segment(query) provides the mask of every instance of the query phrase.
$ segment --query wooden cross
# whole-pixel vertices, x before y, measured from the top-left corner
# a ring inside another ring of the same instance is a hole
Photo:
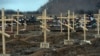
[[[83,18],[84,16],[84,26],[80,26],[83,28],[84,32],[84,40],[82,40],[80,44],[81,44],[81,45],[86,43],[91,44],[92,44],[91,41],[87,40],[86,37],[86,32],[88,29],[86,27],[86,22],[87,24],[86,18],[86,14],[84,14]]]
[[[19,8],[17,11],[17,15],[11,15],[13,16],[17,16],[17,22],[16,20],[17,24],[17,31],[16,35],[20,34],[19,33],[19,27],[18,20],[19,22],[19,17],[24,16],[19,14]]]
[[[73,20],[75,20],[75,16],[74,11],[71,17],[71,14],[70,16],[70,20],[72,17],[73,22],[73,31],[76,31],[74,29],[74,25],[75,21]],[[65,19],[69,17],[62,17],[62,13],[61,12],[60,17],[56,17],[61,19],[60,20],[62,23],[62,19]],[[63,24],[60,25],[61,32],[62,34],[62,31],[63,27],[62,26]],[[71,28],[72,28],[72,27],[71,26]]]
[[[68,10],[68,17],[61,17],[63,16],[61,15],[62,16],[57,18],[65,18],[66,19],[67,18],[68,24],[64,24],[61,22],[59,23],[66,26],[68,31],[68,39],[66,40],[64,40],[64,44],[66,45],[69,44],[73,44],[73,40],[70,39],[70,29],[74,30],[74,28],[70,26],[70,18],[71,18],[70,14],[70,10]]]
[[[5,33],[5,20],[4,11],[4,7],[2,10],[2,31],[0,31],[1,34],[2,32],[2,46],[3,56],[6,56],[6,45],[5,40],[5,36],[10,37],[10,35]]]
[[[100,11],[99,9],[99,14],[95,14],[98,16],[97,21],[97,34],[95,36],[96,38],[100,38]]]
[[[68,41],[70,39],[69,35],[70,37],[70,29],[73,29],[74,31],[74,28],[70,26],[70,17],[71,19],[70,15],[70,11],[68,9],[68,17],[62,17],[62,15],[61,13],[61,17],[57,17],[57,18],[61,18],[60,24],[63,25],[67,26],[68,28]],[[62,18],[67,19],[65,18],[69,18],[66,20],[68,20],[68,24],[63,24],[62,22]],[[60,27],[62,28],[62,26]],[[73,17],[72,16],[72,18],[73,18]],[[74,20],[73,19],[73,21],[74,21]],[[63,29],[61,29],[61,30],[62,30]]]
[[[83,27],[84,33],[84,40],[86,40],[86,30],[88,30],[86,27],[87,20],[86,19],[86,14],[83,15],[83,20],[80,21],[81,25],[82,29]],[[84,26],[81,24],[84,23]]]
[[[42,19],[42,26],[39,27],[41,27],[43,32],[44,32],[44,43],[43,41],[40,45],[41,48],[49,48],[49,43],[47,43],[47,31],[51,31],[48,29],[47,28],[47,21],[45,20],[49,19],[53,19],[48,17],[47,18],[47,14],[46,9],[42,12],[42,16],[39,17],[41,18],[37,17],[39,18],[37,19]]]

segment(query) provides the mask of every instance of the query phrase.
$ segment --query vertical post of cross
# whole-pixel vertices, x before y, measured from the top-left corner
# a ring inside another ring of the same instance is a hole
[[[43,22],[44,20],[44,25],[45,29],[47,25],[46,22],[46,9],[45,9],[43,14],[44,16],[43,20],[44,18]],[[47,30],[43,29],[44,33],[44,42],[45,44],[47,40],[46,37],[46,31]]]
[[[24,28],[26,31],[27,27],[26,20],[26,15],[25,17],[24,20],[25,18],[24,23]]]
[[[61,18],[60,19],[61,23],[62,21],[62,12],[60,15]],[[61,26],[61,34],[62,32],[62,24],[60,24]]]
[[[17,21],[19,21],[19,8],[17,11]],[[17,36],[19,33],[19,24],[17,22]]]
[[[1,20],[2,24],[2,31],[0,31],[0,32],[2,35],[2,52],[3,52],[2,56],[6,56],[6,45],[5,40],[5,36],[10,37],[10,35],[5,33],[5,17],[4,8],[2,8],[2,13],[1,11],[2,16],[1,14],[2,18]]]
[[[42,21],[41,22],[43,27],[44,25],[44,11],[42,11]],[[42,33],[44,33],[44,29],[42,27]]]
[[[68,25],[70,25],[70,10],[68,10]],[[68,30],[68,40],[70,40],[70,28],[68,27],[67,26]]]
[[[4,19],[5,21],[4,9],[3,7],[2,10],[2,43],[3,49],[2,47],[3,51],[3,56],[6,56],[6,51],[5,38],[5,34],[4,36],[5,28],[5,23]]]
[[[86,28],[86,14],[84,14],[84,27]],[[86,30],[85,28],[84,31],[84,41],[86,41]]]
[[[13,22],[12,20],[11,23],[11,32],[13,32]],[[13,16],[11,16],[11,18],[13,21]]]
[[[97,32],[98,36],[100,34],[99,30],[100,31],[99,27],[100,29],[100,23],[99,25],[100,21],[99,22],[100,18],[100,9],[99,11],[98,18],[97,23],[98,21],[97,25],[98,33]]]
[[[74,22],[75,18],[75,13],[73,11],[73,29],[74,27],[74,26],[75,20]],[[74,29],[72,30],[74,31]]]
[[[98,16],[97,21],[97,34],[95,36],[96,38],[100,38],[100,28],[99,30],[100,26],[100,9],[97,15]]]

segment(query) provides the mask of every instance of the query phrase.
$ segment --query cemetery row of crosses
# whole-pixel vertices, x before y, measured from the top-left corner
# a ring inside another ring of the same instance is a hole
[[[0,45],[0,55],[7,56],[19,56],[23,55],[30,56],[82,56],[92,56],[92,55],[96,56],[96,55],[100,56],[99,51],[100,53],[100,43],[99,45],[100,39],[99,27],[100,15],[100,11],[98,11],[98,14],[94,14],[90,15],[86,14],[77,14],[69,10],[66,12],[66,16],[63,15],[63,13],[59,14],[59,16],[54,16],[48,15],[46,10],[45,8],[41,15],[30,15],[20,14],[18,9],[17,12],[18,13],[9,15],[5,14],[5,11],[3,7],[1,14],[0,19],[0,34],[1,38]],[[34,19],[36,20],[31,20]]]

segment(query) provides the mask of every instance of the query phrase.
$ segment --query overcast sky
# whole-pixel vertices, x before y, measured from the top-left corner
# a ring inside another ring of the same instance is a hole
[[[0,0],[0,10],[1,8],[10,9],[16,10],[19,9],[21,11],[35,11],[45,4],[46,2],[47,4],[48,0]]]

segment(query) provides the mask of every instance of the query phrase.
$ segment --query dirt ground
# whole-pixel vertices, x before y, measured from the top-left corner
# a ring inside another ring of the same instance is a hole
[[[20,56],[24,55],[29,56],[100,56],[100,40],[99,38],[95,38],[94,36],[96,33],[96,31],[95,30],[87,31],[87,40],[89,40],[93,43],[91,44],[86,44],[80,45],[81,40],[83,40],[83,32],[71,32],[71,39],[74,39],[75,40],[73,45],[64,45],[64,39],[67,39],[67,32],[59,33],[61,32],[47,32],[47,42],[50,43],[50,48],[40,48],[40,43],[43,42],[43,33],[39,30],[42,30],[38,27],[40,26],[36,26],[30,25],[28,26],[26,31],[21,31],[19,32],[20,34],[14,37],[14,34],[13,33],[8,33],[12,36],[9,38],[6,37],[6,50],[8,54],[11,54],[11,56]],[[2,41],[1,43],[2,39],[1,41],[2,38],[0,38],[1,42],[0,40],[0,53],[2,53]],[[16,32],[16,26],[14,29],[14,33]],[[24,27],[20,27],[21,30]],[[10,30],[10,28],[5,29],[8,30]]]

